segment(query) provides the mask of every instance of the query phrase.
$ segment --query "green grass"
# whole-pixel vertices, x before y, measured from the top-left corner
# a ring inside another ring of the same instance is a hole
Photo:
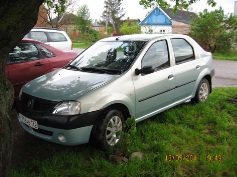
[[[226,60],[230,60],[237,61],[237,52],[227,51],[217,51],[213,53],[213,58],[215,59]]]
[[[114,177],[127,176],[162,176],[166,177],[197,176],[218,176],[237,176],[237,88],[215,88],[207,101],[199,104],[186,103],[171,109],[152,118],[137,124],[137,131],[129,148],[130,152],[142,152],[144,156],[143,160],[128,161],[127,163],[116,164],[108,161],[108,153],[105,153],[89,145],[78,146],[79,150],[76,148],[69,148],[65,147],[64,151],[54,152],[51,156],[44,159],[35,156],[35,160],[22,163],[20,166],[12,169],[10,175],[12,177],[24,177],[29,176],[34,177],[38,176],[47,177],[55,176],[60,177],[76,177],[81,176],[85,177],[110,176]],[[166,157],[170,155],[192,155],[199,157],[195,160],[186,158],[178,160],[170,158],[166,161]]]
[[[91,46],[93,43],[73,43],[73,48],[81,48],[85,49]]]

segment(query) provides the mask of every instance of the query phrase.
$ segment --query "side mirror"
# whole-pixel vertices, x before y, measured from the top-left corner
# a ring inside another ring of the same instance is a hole
[[[151,66],[144,66],[143,68],[139,69],[136,68],[135,70],[135,74],[137,75],[142,74],[149,74],[153,72],[154,72],[154,68],[153,70]]]

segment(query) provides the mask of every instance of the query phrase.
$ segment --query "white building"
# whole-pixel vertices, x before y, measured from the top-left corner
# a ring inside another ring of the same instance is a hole
[[[182,10],[178,10],[177,12],[173,14],[171,8],[162,10],[161,8],[157,7],[147,15],[140,23],[142,33],[157,33],[162,34],[166,33],[181,34],[187,34],[189,33],[190,21],[191,18],[195,18],[197,16],[195,13],[187,11]]]
[[[237,18],[237,1],[235,1],[234,10],[234,16],[236,16]]]

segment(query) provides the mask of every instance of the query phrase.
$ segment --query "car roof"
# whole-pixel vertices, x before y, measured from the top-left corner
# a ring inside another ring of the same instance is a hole
[[[56,32],[56,31],[61,33],[65,33],[65,31],[55,28],[47,28],[41,27],[43,28],[38,27],[36,28],[32,28],[31,31],[39,31],[52,32]]]
[[[24,38],[20,41],[23,42],[31,42],[40,44],[44,44],[43,43],[37,40],[32,39],[28,38]]]
[[[28,38],[23,38],[21,41],[21,42],[26,43],[30,42],[29,43],[39,44],[44,47],[47,48],[47,49],[52,51],[53,52],[64,53],[64,51],[62,51],[54,47],[47,44],[43,43],[40,41]]]
[[[178,34],[134,34],[132,35],[126,35],[111,37],[102,39],[99,41],[148,41],[152,39],[163,37],[179,37],[184,38],[188,37],[186,35]]]

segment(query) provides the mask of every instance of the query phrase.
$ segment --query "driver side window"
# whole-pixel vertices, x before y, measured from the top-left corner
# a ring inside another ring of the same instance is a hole
[[[155,42],[148,50],[144,56],[142,62],[142,69],[145,66],[151,66],[156,72],[156,70],[160,70],[166,68],[170,66],[169,56],[168,51],[167,44],[166,40],[160,40],[162,41]]]
[[[36,60],[40,59],[38,50],[34,44],[30,43],[25,43],[23,42],[19,44],[9,53],[9,59],[8,64],[11,63],[18,63],[25,62],[29,61]]]

